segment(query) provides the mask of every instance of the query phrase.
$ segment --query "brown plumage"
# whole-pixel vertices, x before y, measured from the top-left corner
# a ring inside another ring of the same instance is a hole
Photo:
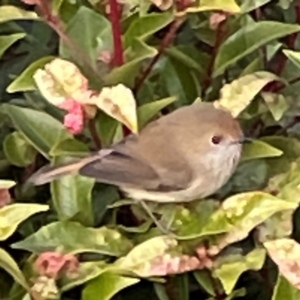
[[[138,135],[130,135],[120,142],[87,157],[65,165],[56,167],[46,166],[33,175],[29,180],[32,183],[38,185],[46,183],[67,174],[75,173],[94,178],[100,182],[117,185],[131,197],[137,199],[161,202],[171,202],[190,201],[196,198],[205,197],[213,193],[225,183],[234,171],[240,157],[243,134],[238,123],[229,112],[219,109],[208,103],[200,103],[189,106],[183,107],[166,116],[162,117],[146,126]]]

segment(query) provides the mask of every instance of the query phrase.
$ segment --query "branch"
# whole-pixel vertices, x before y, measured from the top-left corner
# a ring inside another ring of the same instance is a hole
[[[154,66],[158,61],[164,52],[165,50],[172,42],[174,40],[175,34],[185,19],[182,17],[177,17],[173,22],[170,27],[169,31],[167,33],[164,37],[159,47],[157,55],[152,59],[146,69],[143,71],[141,76],[136,81],[135,87],[133,89],[134,93],[136,94],[139,90],[148,76],[151,72]]]
[[[51,8],[47,0],[37,0],[36,3],[37,6],[40,11],[41,15],[51,28],[58,34],[62,41],[66,44],[68,48],[72,53],[72,54],[77,60],[82,62],[87,70],[102,84],[101,75],[90,63],[86,56],[82,51],[80,47],[67,35],[64,29],[61,21],[58,16],[56,16],[52,13]]]
[[[213,48],[211,58],[208,64],[206,77],[204,79],[202,83],[202,97],[204,97],[208,88],[210,85],[212,81],[212,77],[213,69],[216,57],[219,49],[222,43],[225,38],[227,33],[227,29],[225,28],[226,24],[226,19],[218,24],[216,31],[216,39],[215,44]]]

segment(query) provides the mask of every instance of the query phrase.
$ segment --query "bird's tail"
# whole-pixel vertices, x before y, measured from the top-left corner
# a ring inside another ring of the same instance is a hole
[[[42,185],[48,183],[65,175],[78,173],[82,167],[91,162],[101,159],[101,156],[97,155],[87,157],[79,160],[63,164],[59,166],[46,165],[33,174],[28,180],[27,183],[29,184],[38,185]]]

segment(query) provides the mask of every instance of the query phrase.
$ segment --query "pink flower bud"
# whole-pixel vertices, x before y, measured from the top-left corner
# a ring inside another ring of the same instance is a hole
[[[5,206],[11,203],[11,199],[9,191],[6,189],[0,189],[0,208]]]
[[[67,99],[67,100],[60,104],[59,107],[66,110],[68,113],[65,115],[64,120],[64,124],[65,128],[73,134],[77,134],[81,133],[84,127],[84,121],[85,117],[84,108],[81,104],[72,99]]]

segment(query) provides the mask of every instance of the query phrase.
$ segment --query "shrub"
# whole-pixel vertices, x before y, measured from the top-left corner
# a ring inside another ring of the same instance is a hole
[[[0,262],[0,298],[13,300],[68,299],[96,300],[123,299],[218,299],[253,299],[291,300],[300,298],[300,277],[299,212],[300,193],[299,88],[300,55],[298,51],[300,24],[300,5],[298,1],[243,0],[159,1],[65,1],[25,0],[21,3],[10,0],[0,6],[0,55],[1,59],[0,110],[0,132],[1,136],[0,161]],[[213,197],[187,204],[151,204],[151,210],[163,216],[161,221],[173,228],[176,236],[163,235],[139,206],[133,201],[122,198],[116,187],[95,182],[92,178],[70,175],[38,187],[29,186],[26,179],[50,161],[55,164],[104,148],[132,133],[136,133],[154,119],[185,105],[191,105],[196,101],[213,101],[228,108],[240,122],[246,135],[256,139],[244,146],[242,158],[237,170],[227,184]]]

